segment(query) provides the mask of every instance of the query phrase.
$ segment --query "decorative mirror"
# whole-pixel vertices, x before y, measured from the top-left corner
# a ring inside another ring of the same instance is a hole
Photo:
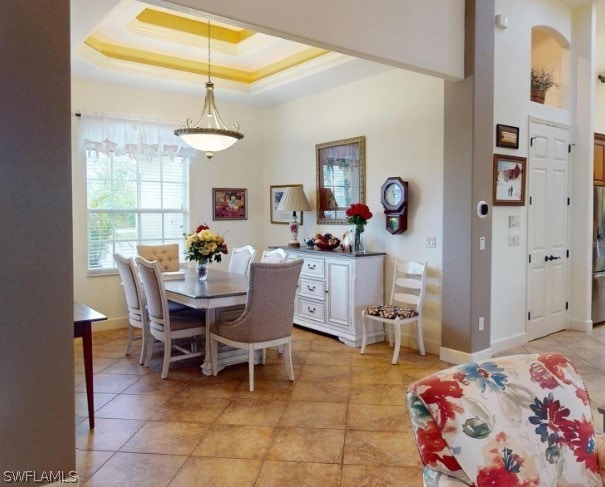
[[[317,224],[347,224],[347,218],[345,212],[352,203],[365,203],[365,136],[324,143],[316,145],[317,175]]]

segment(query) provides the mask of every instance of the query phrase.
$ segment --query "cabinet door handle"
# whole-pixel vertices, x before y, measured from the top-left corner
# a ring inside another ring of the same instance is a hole
[[[315,291],[315,286],[311,286],[307,285],[307,287],[308,291],[313,292]]]
[[[313,308],[307,307],[308,312],[311,313],[315,313],[316,309],[317,308]]]
[[[316,266],[315,264],[311,265],[312,264],[307,264],[308,269],[313,270],[317,267]]]

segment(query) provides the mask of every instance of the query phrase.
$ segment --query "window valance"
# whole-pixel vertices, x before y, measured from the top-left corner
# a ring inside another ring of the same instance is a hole
[[[148,121],[124,119],[106,116],[82,114],[80,118],[78,137],[80,147],[86,150],[91,150],[107,154],[128,154],[135,158],[138,154],[147,157],[167,155],[171,157],[175,156],[190,157],[192,149],[188,146],[178,137],[174,135],[175,125],[153,121]]]

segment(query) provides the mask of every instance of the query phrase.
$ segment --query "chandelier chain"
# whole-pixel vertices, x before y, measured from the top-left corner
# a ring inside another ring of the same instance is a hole
[[[211,79],[211,47],[210,26],[210,19],[208,19],[208,30],[207,34],[208,44],[208,80],[210,83]]]

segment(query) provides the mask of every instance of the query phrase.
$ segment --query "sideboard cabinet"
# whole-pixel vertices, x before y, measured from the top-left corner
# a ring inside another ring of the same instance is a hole
[[[362,338],[361,310],[369,305],[382,303],[384,299],[383,290],[383,281],[384,253],[371,253],[357,254],[338,250],[326,251],[302,248],[296,249],[283,247],[287,254],[287,260],[304,259],[300,276],[295,305],[294,323],[298,325],[338,337],[340,341],[352,347],[360,347]],[[384,330],[380,323],[369,321],[368,343],[384,341]]]

